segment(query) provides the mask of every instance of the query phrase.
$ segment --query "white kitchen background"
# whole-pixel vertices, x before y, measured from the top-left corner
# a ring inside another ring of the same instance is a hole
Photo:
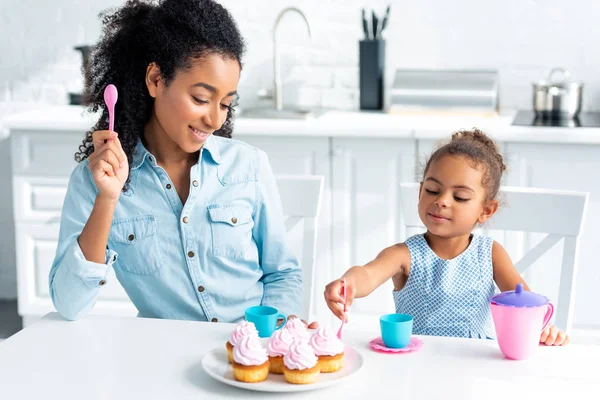
[[[387,33],[386,65],[388,80],[395,68],[452,69],[495,69],[499,72],[501,110],[531,109],[531,83],[544,77],[552,66],[561,66],[569,70],[573,78],[585,84],[583,102],[584,110],[600,110],[600,52],[596,51],[600,30],[595,29],[600,17],[600,2],[589,0],[457,0],[373,1],[367,3],[382,13],[386,5],[392,4]],[[272,87],[272,28],[278,12],[288,6],[296,6],[303,11],[311,23],[312,39],[308,38],[303,21],[295,14],[286,14],[279,28],[284,88],[284,103],[305,106],[320,106],[345,110],[358,110],[358,42],[362,37],[360,10],[367,2],[356,0],[222,0],[237,21],[248,45],[239,89],[241,109],[258,103],[258,90]],[[82,91],[81,56],[73,46],[95,43],[100,31],[98,12],[122,4],[120,0],[75,1],[71,0],[1,0],[0,6],[0,55],[0,119],[18,110],[46,105],[68,105],[68,93]],[[522,181],[514,174],[511,183],[585,190],[585,184],[575,185],[564,167],[571,165],[581,184],[583,175],[593,176],[600,164],[600,145],[592,151],[583,144],[570,148],[570,156],[561,159],[561,144],[548,144],[548,154],[557,161],[553,164],[536,158],[538,146],[505,144],[504,150],[514,150],[515,171],[535,170]],[[17,297],[13,200],[9,140],[0,136],[0,299],[11,300]],[[325,158],[335,149],[379,157],[390,144],[405,148],[403,172],[396,177],[403,180],[412,178],[419,157],[434,144],[430,141],[373,142],[372,146],[367,145],[370,132],[368,128],[360,140],[333,143],[323,131],[324,143],[314,139],[315,153],[323,146]],[[583,276],[577,287],[585,293],[576,297],[575,327],[587,335],[600,328],[600,314],[592,305],[600,277],[592,264],[579,269]],[[352,263],[364,262],[375,255],[373,249],[387,245],[386,239],[375,244],[373,237],[361,237],[361,225],[351,226],[352,243],[343,243],[341,247],[352,248],[344,259]],[[594,221],[600,222],[600,206],[591,206],[587,211],[592,215],[586,223],[588,235],[581,259],[593,263],[592,245],[600,239],[600,231],[594,228]],[[278,141],[286,146],[285,138],[255,138],[253,144],[275,147]],[[296,168],[274,160],[275,173],[292,171]],[[549,167],[555,176],[562,174],[558,183],[536,171]],[[311,152],[311,142],[295,139],[301,151]],[[365,183],[368,175],[355,175],[353,184]],[[332,270],[336,274],[350,265],[335,265]],[[590,188],[592,205],[600,190]],[[369,242],[369,247],[354,249],[354,243]],[[447,133],[469,126],[448,126]],[[335,166],[324,171],[330,176],[336,174]],[[335,232],[324,241],[336,240]],[[581,157],[580,167],[571,163]],[[364,195],[373,190],[367,184]],[[330,197],[324,206],[332,208]],[[390,159],[398,159],[398,154],[391,154]],[[383,222],[380,229],[389,229]]]

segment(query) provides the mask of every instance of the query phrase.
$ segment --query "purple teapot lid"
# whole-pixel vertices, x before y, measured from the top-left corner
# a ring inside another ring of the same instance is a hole
[[[524,290],[523,285],[519,282],[514,291],[509,291],[498,294],[492,297],[489,301],[500,305],[518,307],[533,307],[540,306],[550,303],[549,299],[545,296]]]

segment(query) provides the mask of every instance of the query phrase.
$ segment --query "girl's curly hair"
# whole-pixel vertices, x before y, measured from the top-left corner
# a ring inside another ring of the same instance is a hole
[[[465,157],[471,161],[476,166],[484,166],[484,171],[483,181],[482,183],[486,190],[487,200],[493,200],[497,198],[503,174],[507,169],[506,165],[496,143],[483,132],[476,128],[469,130],[461,130],[453,133],[451,141],[438,148],[428,159],[423,174],[424,178],[432,163],[446,155],[451,155]]]
[[[149,94],[145,82],[147,66],[153,62],[159,66],[165,85],[171,83],[177,72],[191,67],[193,61],[214,54],[237,61],[241,64],[245,46],[237,26],[231,15],[224,7],[212,0],[128,0],[123,7],[116,10],[109,10],[99,14],[103,24],[103,33],[91,54],[89,66],[85,74],[84,103],[90,112],[101,112],[98,121],[86,134],[74,157],[77,162],[82,162],[94,152],[92,136],[93,131],[108,129],[108,112],[102,95],[107,84],[113,84],[119,89],[119,100],[115,108],[115,125],[124,151],[131,165],[133,151],[152,115],[154,100]],[[225,123],[214,135],[231,138],[233,126],[233,107],[229,107]]]

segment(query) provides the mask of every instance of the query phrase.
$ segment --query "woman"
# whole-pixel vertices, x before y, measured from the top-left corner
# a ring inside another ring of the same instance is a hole
[[[86,90],[87,103],[91,111],[103,110],[98,122],[86,136],[76,155],[79,164],[72,174],[63,208],[58,250],[49,276],[51,297],[57,310],[66,318],[74,320],[86,314],[93,306],[111,267],[142,317],[232,322],[243,318],[246,307],[260,304],[273,306],[286,315],[298,313],[302,292],[302,272],[287,245],[279,198],[273,174],[264,152],[230,138],[244,43],[232,16],[221,5],[209,0],[163,0],[156,5],[143,1],[129,1],[115,12],[103,15],[104,31],[93,55]],[[119,90],[114,132],[107,131],[108,116],[103,99],[104,88],[112,82]]]

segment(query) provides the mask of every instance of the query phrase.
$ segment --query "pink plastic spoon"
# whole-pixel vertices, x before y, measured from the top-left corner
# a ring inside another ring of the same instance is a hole
[[[109,115],[109,131],[114,131],[114,115],[115,107],[118,97],[118,93],[117,89],[113,84],[109,84],[105,89],[104,94],[104,100],[107,106],[108,111]]]
[[[345,277],[342,281],[343,292],[343,296],[344,304],[343,309],[344,313],[345,314],[347,310],[346,303],[346,280]],[[345,323],[345,318],[346,316],[344,315],[344,319],[342,322],[337,334],[338,339],[342,340],[342,329]]]

